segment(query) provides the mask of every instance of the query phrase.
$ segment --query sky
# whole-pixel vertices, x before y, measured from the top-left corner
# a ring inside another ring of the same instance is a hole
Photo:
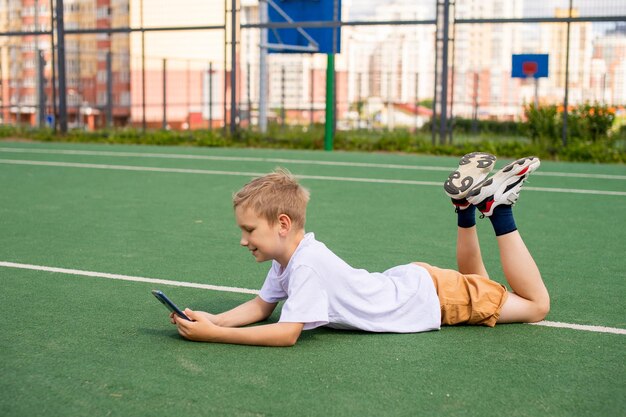
[[[573,7],[578,9],[581,17],[588,16],[626,16],[626,0],[573,0]],[[524,0],[523,17],[550,17],[554,16],[554,10],[558,8],[567,8],[569,5],[569,0]],[[345,21],[355,21],[371,19],[374,14],[374,10],[381,5],[380,0],[341,0],[348,4],[349,15],[341,18]],[[409,6],[422,7],[426,12],[426,16],[432,16],[434,19],[434,12],[435,0],[386,0],[388,4],[404,4]],[[600,23],[594,22],[592,27],[595,35],[601,35],[606,31],[614,28],[616,24],[613,22]],[[464,2],[466,0],[456,0],[457,4]]]
[[[626,15],[626,0],[573,0],[573,7],[579,9],[582,16],[600,16],[605,15],[612,16],[619,15],[623,16]],[[524,3],[524,17],[549,17],[554,15],[553,10],[556,8],[567,8],[569,4],[569,0],[526,0]],[[344,20],[359,20],[364,19],[371,15],[376,6],[381,4],[380,0],[350,0],[351,8],[350,16],[344,16]],[[421,5],[430,9],[434,8],[435,0],[399,0],[391,1],[387,0],[391,3],[402,3],[410,5]],[[455,0],[460,4],[465,0]]]

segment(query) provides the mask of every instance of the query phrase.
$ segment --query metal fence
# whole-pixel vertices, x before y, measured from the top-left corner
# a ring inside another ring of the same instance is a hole
[[[62,131],[73,128],[88,129],[133,127],[175,129],[265,129],[266,122],[302,126],[331,122],[333,129],[432,129],[433,140],[448,141],[458,119],[522,121],[524,106],[538,100],[540,104],[558,104],[566,115],[570,106],[593,101],[615,107],[618,114],[626,103],[626,2],[619,0],[403,0],[384,2],[343,0],[341,21],[268,23],[258,16],[267,1],[227,0],[165,2],[154,0],[5,0],[0,2],[0,122],[6,124],[49,126]],[[269,54],[265,59],[260,52],[266,30],[298,27],[336,28],[341,31],[341,50],[334,58],[331,115],[327,103],[327,56],[320,54]],[[536,85],[532,79],[511,78],[511,55],[521,53],[549,53],[551,74]]]

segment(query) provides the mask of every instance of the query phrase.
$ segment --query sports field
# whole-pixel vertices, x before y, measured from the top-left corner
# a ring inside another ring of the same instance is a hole
[[[539,266],[552,296],[552,309],[545,323],[449,328],[422,334],[374,334],[321,329],[305,332],[294,348],[271,348],[195,343],[182,340],[150,290],[161,289],[180,306],[215,312],[227,310],[255,296],[270,264],[256,264],[249,252],[239,246],[239,232],[231,209],[231,195],[252,177],[280,166],[290,169],[312,193],[306,228],[352,265],[376,271],[412,261],[423,261],[443,267],[455,267],[456,216],[441,186],[459,158],[388,154],[56,144],[0,141],[0,416],[575,416],[626,416],[626,166],[543,162],[524,187],[515,209],[517,224]],[[492,278],[502,281],[492,227],[485,218],[478,223],[485,262]],[[279,308],[270,320],[279,320]],[[498,160],[498,168],[511,160]]]

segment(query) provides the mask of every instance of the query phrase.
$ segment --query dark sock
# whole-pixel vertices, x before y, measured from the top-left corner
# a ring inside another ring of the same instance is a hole
[[[464,228],[468,228],[472,227],[476,224],[475,215],[475,211],[476,207],[470,204],[466,209],[462,210],[458,209],[457,211],[458,217],[458,221],[457,223],[459,227]]]
[[[492,214],[489,218],[493,226],[496,236],[500,236],[514,231],[518,229],[517,228],[513,216],[512,209],[512,205],[500,205],[494,209]]]

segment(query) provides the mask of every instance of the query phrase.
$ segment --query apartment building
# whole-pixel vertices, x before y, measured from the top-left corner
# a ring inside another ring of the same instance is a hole
[[[48,36],[41,36],[30,35],[21,37],[5,37],[0,40],[0,66],[2,117],[3,122],[15,122],[36,124],[40,116],[42,109],[39,105],[39,97],[45,92],[47,96],[51,90],[50,85],[45,81],[50,79],[50,72],[51,44]],[[50,15],[49,2],[30,0],[9,0],[0,4],[0,30],[13,32],[22,31],[42,31],[49,30]]]
[[[116,125],[126,125],[130,115],[130,96],[129,43],[127,34],[75,34],[65,36],[66,68],[66,94],[68,109],[68,124],[72,127],[96,128],[105,126],[109,91],[111,91],[112,123]],[[53,42],[48,34],[3,37],[0,41],[0,59],[3,64],[0,69],[2,84],[2,118],[4,122],[37,125],[51,122],[54,116],[53,95],[58,100],[59,91],[52,92],[53,58],[52,54]],[[64,25],[66,30],[125,27],[129,24],[129,0],[64,0]],[[52,16],[49,0],[8,0],[0,4],[0,32],[16,32],[51,31]],[[111,89],[107,88],[111,76]],[[110,59],[110,75],[108,60]]]
[[[475,111],[483,118],[499,118],[509,119],[517,117],[521,111],[520,104],[521,87],[519,80],[511,79],[511,66],[512,54],[521,52],[523,42],[521,25],[503,24],[458,24],[454,30],[454,87],[453,92],[454,114],[463,117],[471,117]],[[467,0],[456,4],[456,18],[482,18],[486,19],[503,18],[522,18],[524,0]]]
[[[225,42],[229,42],[230,28],[226,29],[148,31],[143,35],[137,32],[130,36],[131,62],[131,125],[140,126],[145,122],[146,126],[152,128],[190,129],[213,127],[220,127],[230,116],[230,45],[225,46]],[[177,27],[222,26],[225,20],[230,24],[230,15],[225,16],[224,1],[179,0],[175,1],[157,0],[130,0],[130,27],[162,28]],[[241,85],[237,84],[238,102],[246,98],[241,94]],[[244,74],[240,67],[237,74],[239,84]],[[239,32],[236,37],[241,40]]]
[[[569,43],[569,64],[567,64],[567,25],[562,23],[549,23],[541,26],[542,42],[541,48],[550,55],[550,74],[545,83],[546,88],[542,96],[549,102],[560,102],[564,95],[566,79],[566,69],[569,65],[567,80],[569,91],[569,101],[571,105],[583,102],[587,97],[586,92],[590,89],[593,49],[593,41],[592,24],[588,22],[579,22],[570,24]],[[569,9],[558,9],[554,13],[555,17],[568,17]],[[579,9],[572,9],[572,18],[580,17]]]
[[[613,105],[622,105],[626,104],[626,26],[624,26],[621,31],[616,30],[599,37],[594,40],[593,62],[588,100]]]

